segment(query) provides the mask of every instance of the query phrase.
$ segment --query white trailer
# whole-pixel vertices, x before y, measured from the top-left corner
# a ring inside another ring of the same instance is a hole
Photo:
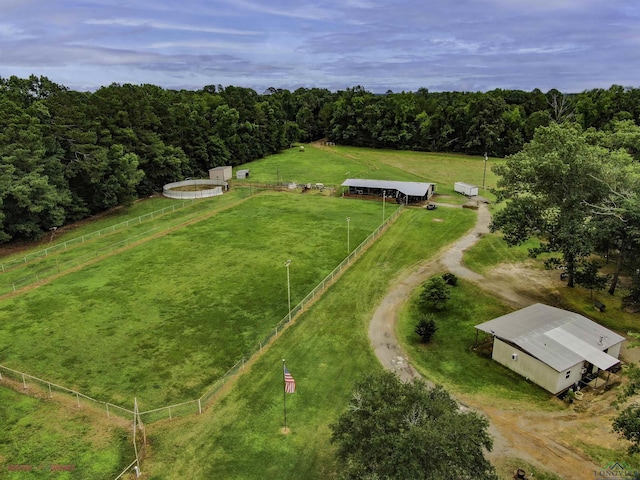
[[[462,182],[455,182],[454,186],[454,190],[457,192],[467,196],[474,196],[478,195],[478,186],[473,185]]]

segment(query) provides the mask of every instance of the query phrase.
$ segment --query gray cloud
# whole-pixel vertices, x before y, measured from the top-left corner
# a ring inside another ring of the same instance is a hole
[[[43,74],[72,88],[94,89],[113,82],[154,83],[167,87],[199,88],[210,83],[234,84],[262,91],[270,86],[295,89],[301,86],[340,89],[360,84],[374,91],[416,90],[422,86],[434,90],[482,90],[506,88],[576,91],[615,84],[637,85],[640,69],[640,6],[629,0],[460,0],[451,3],[444,0],[322,0],[306,3],[295,0],[273,0],[267,3],[257,0],[188,0],[177,5],[167,0],[142,0],[125,4],[118,0],[19,0],[4,0],[0,6],[0,76]]]

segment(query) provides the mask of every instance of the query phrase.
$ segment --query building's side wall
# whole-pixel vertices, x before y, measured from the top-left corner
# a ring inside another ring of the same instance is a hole
[[[582,362],[562,372],[558,373],[558,378],[557,384],[553,393],[557,393],[562,391],[571,387],[577,383],[582,379],[583,373],[583,369],[585,364],[586,363]]]
[[[209,170],[210,179],[215,180],[224,181],[228,180],[232,178],[232,166],[224,166],[222,167],[218,167]]]
[[[549,366],[519,349],[504,342],[498,338],[494,338],[492,358],[496,361],[538,385],[554,394],[558,392],[557,386],[560,378],[558,372]],[[517,354],[517,360],[512,360],[512,354]],[[562,378],[564,381],[564,374]]]
[[[619,343],[613,346],[608,349],[607,353],[615,358],[619,358],[619,354],[620,356],[622,342]]]

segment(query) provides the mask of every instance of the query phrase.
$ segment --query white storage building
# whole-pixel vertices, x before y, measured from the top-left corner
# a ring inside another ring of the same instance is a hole
[[[559,393],[573,386],[587,376],[618,365],[621,346],[625,338],[579,314],[542,304],[535,304],[528,307],[478,325],[474,327],[493,336],[492,359],[505,366],[554,394]]]

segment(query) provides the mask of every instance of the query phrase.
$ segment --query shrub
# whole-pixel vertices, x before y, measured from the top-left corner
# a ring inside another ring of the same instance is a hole
[[[458,279],[456,275],[452,273],[446,273],[441,276],[447,285],[456,286],[457,284]]]
[[[423,289],[418,300],[418,306],[421,313],[426,313],[433,310],[439,311],[445,308],[451,294],[444,279],[439,276],[435,276],[427,280],[423,285]]]
[[[435,321],[431,315],[422,315],[415,328],[415,333],[419,335],[423,343],[429,343],[431,340],[437,329]]]

